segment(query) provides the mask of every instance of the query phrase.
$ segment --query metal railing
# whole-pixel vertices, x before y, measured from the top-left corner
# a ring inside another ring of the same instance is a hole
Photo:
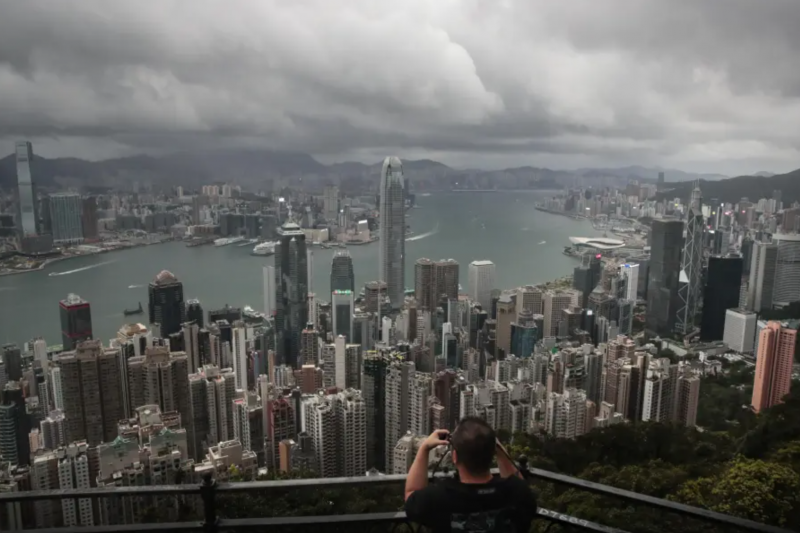
[[[220,496],[231,495],[257,491],[261,493],[344,488],[351,489],[370,488],[374,485],[388,485],[400,487],[405,481],[406,475],[375,476],[219,483],[208,474],[199,485],[166,485],[9,492],[0,493],[0,516],[9,509],[10,504],[70,499],[133,498],[170,497],[188,496],[200,498],[202,520],[162,523],[141,523],[126,525],[108,525],[35,529],[23,529],[27,533],[98,533],[172,531],[197,531],[205,533],[252,530],[285,532],[341,531],[349,533],[360,532],[415,532],[420,530],[415,524],[409,523],[404,512],[392,512],[330,515],[240,518],[221,518]],[[673,515],[685,517],[719,528],[713,531],[735,531],[769,533],[793,533],[786,529],[649,496],[544,470],[527,467],[527,463],[523,457],[520,462],[522,475],[532,483],[548,483],[623,501],[630,505],[639,505]],[[547,530],[556,525],[563,531],[591,531],[603,533],[635,533],[586,520],[541,507],[537,513],[541,520],[548,523]],[[436,477],[444,477],[448,474],[440,473]]]

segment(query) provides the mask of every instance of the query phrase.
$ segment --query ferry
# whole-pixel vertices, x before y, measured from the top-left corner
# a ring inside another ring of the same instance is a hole
[[[252,249],[251,255],[260,256],[270,256],[275,254],[275,248],[278,243],[276,242],[271,242],[267,242],[259,243]]]
[[[241,236],[237,237],[233,237],[216,239],[213,244],[217,247],[220,247],[244,241],[246,237]]]

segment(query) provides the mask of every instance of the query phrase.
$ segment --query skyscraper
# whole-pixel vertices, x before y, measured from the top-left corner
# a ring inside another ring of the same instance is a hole
[[[65,433],[66,443],[85,439],[91,447],[100,443],[113,441],[117,434],[117,424],[123,417],[123,399],[121,390],[119,354],[118,350],[104,348],[99,340],[81,342],[75,351],[63,352],[55,357],[54,364],[59,368],[65,420]]]
[[[185,305],[186,309],[186,321],[193,323],[200,328],[204,328],[204,311],[202,305],[198,299],[191,299],[186,301]]]
[[[391,358],[377,352],[368,352],[364,357],[363,363],[362,386],[362,393],[366,409],[366,424],[367,468],[374,467],[381,471],[385,471],[386,466],[385,459],[386,448],[385,441],[385,431],[386,375]]]
[[[275,269],[272,265],[263,266],[263,281],[264,313],[269,317],[273,317],[276,307],[276,278]]]
[[[742,266],[742,259],[738,257],[709,257],[707,283],[704,291],[700,338],[701,341],[722,340],[724,335],[726,311],[733,308],[737,308],[739,304],[739,293],[741,288]]]
[[[148,308],[150,324],[159,324],[158,332],[161,338],[166,339],[172,334],[181,331],[181,326],[186,320],[186,314],[182,284],[170,271],[162,270],[149,285],[149,301]]]
[[[30,446],[29,442],[30,418],[26,412],[26,405],[23,392],[18,383],[10,381],[0,393],[0,454],[5,460],[18,465],[30,465]]]
[[[491,312],[491,294],[496,282],[495,277],[495,266],[493,262],[488,260],[478,260],[470,263],[468,271],[468,283],[469,295],[473,301],[478,302],[485,311]]]
[[[435,309],[436,305],[434,270],[434,262],[427,258],[420,258],[415,262],[414,271],[415,297],[418,307],[429,310]]]
[[[649,266],[647,301],[646,329],[656,335],[670,335],[674,329],[679,303],[678,291],[681,268],[681,254],[683,246],[683,222],[675,219],[656,219],[652,221],[651,238],[651,258]]]
[[[778,403],[782,402],[782,398],[790,392],[792,366],[794,358],[798,325],[797,321],[783,323],[776,321],[769,321],[759,334],[752,404],[753,410],[758,413]]]
[[[402,163],[398,157],[387,157],[384,161],[381,173],[380,190],[380,212],[379,279],[386,283],[388,296],[392,309],[400,309],[404,303],[405,255],[405,196]]]
[[[782,233],[773,235],[773,241],[778,245],[775,278],[775,285],[773,293],[773,305],[784,306],[800,300],[800,233]]]
[[[50,217],[53,235],[53,242],[59,244],[73,244],[83,242],[83,230],[82,213],[83,203],[79,194],[66,192],[51,194],[49,203]]]
[[[18,193],[19,197],[18,204],[18,221],[20,233],[23,237],[34,236],[40,234],[37,198],[37,191],[34,174],[34,157],[31,143],[26,141],[17,141],[15,147]]]
[[[90,304],[79,296],[75,294],[69,294],[66,299],[59,302],[63,351],[69,351],[74,349],[78,343],[92,338],[92,324]]]
[[[753,243],[751,263],[748,286],[747,308],[758,313],[772,308],[773,299],[776,277],[778,246],[772,243],[757,241]]]
[[[678,297],[679,301],[675,327],[679,333],[688,334],[696,328],[696,317],[702,297],[703,231],[705,226],[702,211],[702,197],[698,182],[692,192],[686,224],[686,233],[681,260]]]
[[[83,237],[85,241],[95,241],[98,237],[98,224],[97,201],[96,197],[90,196],[82,200],[82,205],[81,220]]]
[[[331,297],[331,311],[333,315],[333,332],[334,336],[344,336],[350,344],[353,342],[353,315],[355,310],[354,305],[354,296],[352,291],[348,290],[333,290]]]
[[[757,314],[742,308],[728,309],[726,313],[724,328],[723,340],[730,349],[740,353],[752,353],[754,349],[755,338],[756,334]]]
[[[330,293],[340,290],[355,291],[353,261],[349,251],[345,249],[336,251],[332,259],[330,279]]]
[[[300,334],[309,321],[308,290],[308,271],[305,235],[297,224],[287,222],[278,231],[279,243],[276,247],[275,260],[275,287],[276,291],[275,306],[275,321],[277,337],[277,358],[279,364],[287,364],[297,369],[297,358],[300,347]]]

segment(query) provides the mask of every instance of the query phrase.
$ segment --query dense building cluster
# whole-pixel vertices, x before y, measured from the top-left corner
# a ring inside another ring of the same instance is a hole
[[[454,429],[463,416],[480,416],[499,432],[573,438],[609,425],[653,421],[695,426],[706,354],[732,351],[755,360],[754,411],[776,405],[789,390],[797,331],[796,323],[759,320],[758,312],[800,299],[796,256],[798,208],[780,209],[780,201],[705,206],[697,187],[686,207],[677,201],[652,205],[641,198],[644,187],[611,196],[570,195],[549,201],[546,209],[575,213],[584,210],[608,220],[633,214],[653,217],[646,244],[634,254],[616,253],[608,242],[580,241],[584,247],[572,277],[547,284],[500,290],[494,263],[484,259],[469,263],[465,280],[457,260],[420,258],[413,262],[413,288],[405,289],[406,187],[399,158],[386,158],[380,182],[380,277],[356,293],[353,259],[346,250],[336,251],[330,264],[330,287],[312,287],[314,263],[308,234],[289,210],[275,231],[275,265],[263,267],[264,312],[234,308],[204,310],[201,301],[185,299],[180,277],[164,269],[148,285],[147,323],[125,323],[108,343],[93,335],[90,303],[72,293],[59,303],[63,344],[49,347],[44,339],[3,347],[0,362],[0,490],[37,490],[195,482],[208,473],[219,479],[253,479],[265,474],[297,471],[324,477],[406,473],[424,436],[438,428]],[[140,521],[146,509],[177,516],[176,501],[146,497],[42,501],[20,506],[20,521],[40,527],[125,524]],[[325,218],[341,216],[338,189],[327,187],[321,199]],[[35,223],[23,201],[21,227],[36,232]],[[766,231],[780,212],[784,233]],[[50,200],[52,206],[80,202],[62,197]],[[204,188],[201,196],[236,193]],[[21,172],[20,188],[31,182]]]

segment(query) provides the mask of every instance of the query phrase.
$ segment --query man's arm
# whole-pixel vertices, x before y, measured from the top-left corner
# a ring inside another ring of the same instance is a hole
[[[504,479],[512,476],[516,476],[523,480],[524,478],[516,466],[511,460],[507,452],[498,439],[496,445],[496,455],[498,467],[500,472],[500,476]]]
[[[430,451],[439,446],[448,444],[447,438],[450,433],[446,430],[436,430],[427,438],[421,443],[417,454],[408,474],[405,486],[405,499],[406,501],[413,492],[424,489],[428,486],[428,459]]]

